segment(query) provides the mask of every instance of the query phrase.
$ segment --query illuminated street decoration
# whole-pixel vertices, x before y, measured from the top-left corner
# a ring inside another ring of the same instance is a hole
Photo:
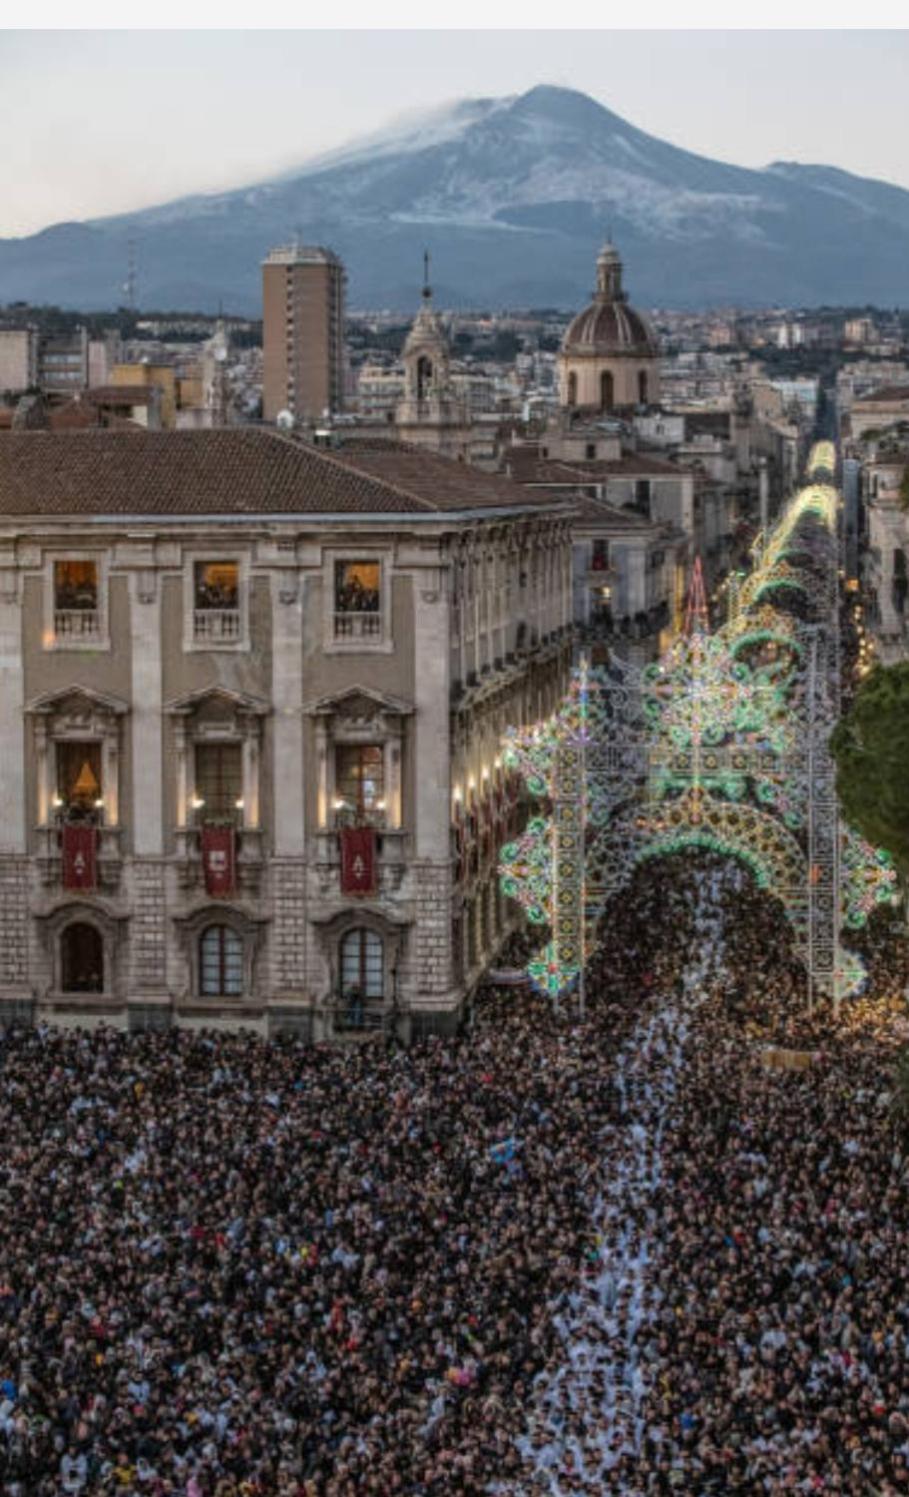
[[[551,895],[551,822],[547,819],[535,817],[529,821],[523,834],[515,841],[504,845],[500,852],[501,887],[504,893],[518,901],[531,923],[540,924],[549,923],[552,914]]]
[[[505,735],[503,757],[551,813],[503,851],[500,869],[504,891],[519,900],[534,922],[550,924],[553,939],[528,970],[540,990],[555,997],[581,980],[608,899],[643,860],[697,846],[735,857],[751,869],[758,884],[781,900],[809,972],[809,992],[838,998],[858,976],[840,952],[840,833],[828,739],[838,709],[837,547],[838,494],[825,483],[812,483],[795,496],[756,557],[755,570],[736,584],[736,605],[726,625],[711,634],[700,564],[695,565],[684,630],[658,661],[641,672],[611,656],[606,666],[580,665],[563,706],[547,722]],[[851,850],[847,858],[847,906],[851,917],[889,895],[891,871],[878,857]],[[794,588],[806,599],[804,620],[772,606],[773,588]],[[833,472],[828,453],[817,471]]]
[[[843,874],[843,900],[845,925],[853,929],[861,928],[878,906],[896,903],[898,898],[897,873],[890,854],[882,849],[876,849],[850,827],[844,834],[841,854]]]
[[[857,952],[839,947],[837,953],[836,971],[837,989],[840,997],[856,996],[862,992],[867,982],[868,974],[867,967],[861,955]]]
[[[645,712],[657,736],[665,735],[676,748],[717,746],[730,740],[755,742],[782,753],[787,737],[785,685],[774,671],[763,668],[753,670],[737,658],[724,636],[697,633],[679,637],[657,663],[644,669]]]

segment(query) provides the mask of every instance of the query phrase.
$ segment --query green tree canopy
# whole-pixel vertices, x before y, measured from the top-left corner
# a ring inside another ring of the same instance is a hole
[[[890,852],[904,883],[909,882],[909,661],[890,667],[876,667],[860,687],[850,709],[837,726],[831,738],[831,749],[837,765],[837,791],[845,819],[869,842]]]

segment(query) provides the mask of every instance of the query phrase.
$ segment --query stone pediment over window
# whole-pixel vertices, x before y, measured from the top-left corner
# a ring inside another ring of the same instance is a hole
[[[55,728],[60,731],[103,732],[113,719],[125,715],[129,710],[128,703],[112,695],[78,685],[74,685],[45,693],[26,704],[25,712],[32,715],[54,719]]]
[[[407,701],[365,686],[355,686],[305,704],[303,713],[318,718],[333,718],[350,726],[364,726],[378,727],[388,718],[398,719],[412,714],[414,710],[413,704]]]
[[[170,715],[185,716],[196,714],[209,714],[233,717],[237,715],[266,716],[271,710],[269,704],[263,700],[246,693],[236,691],[220,686],[212,686],[198,689],[168,703],[165,709]]]

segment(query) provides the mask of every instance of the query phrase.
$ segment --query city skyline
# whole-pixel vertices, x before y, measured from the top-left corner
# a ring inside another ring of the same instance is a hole
[[[292,173],[310,159],[387,126],[395,117],[468,97],[508,96],[544,81],[582,90],[639,128],[690,151],[754,169],[779,159],[821,163],[909,187],[900,123],[909,33],[768,31],[483,32],[481,47],[471,32],[17,32],[4,32],[0,41],[0,120],[19,145],[19,161],[0,209],[0,238],[19,237],[67,220],[92,219]],[[829,100],[847,92],[853,101],[848,134],[832,132]]]

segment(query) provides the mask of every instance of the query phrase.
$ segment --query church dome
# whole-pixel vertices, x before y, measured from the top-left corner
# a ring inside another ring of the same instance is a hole
[[[607,242],[602,248],[597,260],[597,287],[591,304],[574,318],[567,330],[562,343],[562,354],[598,357],[626,356],[636,358],[656,358],[659,352],[655,338],[643,316],[628,304],[622,285],[622,262],[615,248]]]

